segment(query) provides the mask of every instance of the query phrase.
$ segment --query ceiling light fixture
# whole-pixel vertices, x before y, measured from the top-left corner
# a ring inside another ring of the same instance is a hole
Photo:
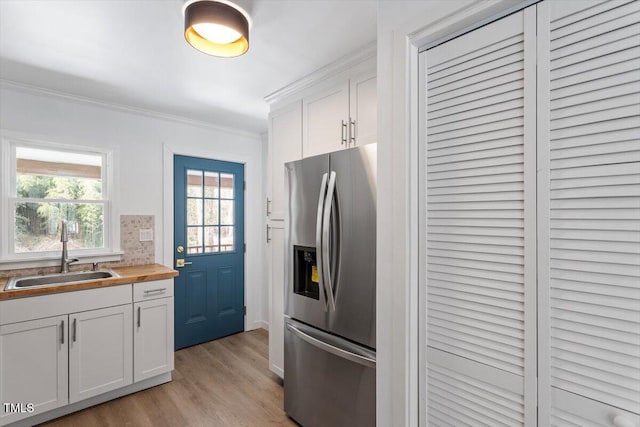
[[[248,1],[242,2],[244,7],[240,6],[240,1],[233,2],[226,0],[190,0],[184,3],[183,10],[185,25],[185,40],[196,49],[207,54],[220,57],[235,57],[243,54],[249,49],[249,29],[251,25],[251,20],[248,10]]]

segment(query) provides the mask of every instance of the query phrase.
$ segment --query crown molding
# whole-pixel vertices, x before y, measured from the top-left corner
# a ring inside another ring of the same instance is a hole
[[[105,108],[114,111],[140,115],[151,118],[165,120],[181,124],[204,128],[235,135],[255,139],[260,139],[260,132],[255,132],[245,131],[183,116],[165,113],[124,104],[114,103],[84,96],[76,95],[39,86],[22,83],[7,79],[0,78],[0,88],[4,88],[13,89],[21,92],[65,100],[83,104],[88,104]]]
[[[376,57],[377,51],[377,43],[373,42],[365,46],[354,53],[346,55],[331,63],[266,96],[264,100],[270,104],[308,88],[319,82],[349,69],[369,59]]]

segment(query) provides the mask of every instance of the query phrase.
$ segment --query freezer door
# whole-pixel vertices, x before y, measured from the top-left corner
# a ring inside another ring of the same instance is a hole
[[[326,329],[328,322],[326,307],[326,296],[323,291],[320,281],[321,274],[320,255],[318,236],[321,215],[318,214],[323,208],[328,178],[329,160],[328,155],[320,155],[285,164],[285,189],[287,200],[287,208],[285,212],[285,314],[322,329]]]
[[[338,427],[343,426],[376,426],[375,401],[375,352],[287,318],[285,322],[285,413],[305,427],[324,426]]]
[[[376,152],[376,143],[357,148],[350,149],[330,154],[330,171],[335,173],[335,192],[332,196],[331,231],[331,246],[328,265],[325,269],[333,278],[332,287],[336,310],[329,310],[329,324],[327,330],[338,335],[375,349],[376,300]]]

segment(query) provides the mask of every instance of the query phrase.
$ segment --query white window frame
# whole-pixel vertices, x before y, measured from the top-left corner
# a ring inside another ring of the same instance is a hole
[[[16,147],[23,147],[59,151],[98,156],[102,157],[102,200],[104,204],[103,223],[103,248],[69,250],[69,256],[80,258],[80,263],[119,261],[122,253],[114,236],[120,230],[116,222],[117,217],[113,199],[114,192],[114,174],[113,151],[95,147],[80,146],[56,143],[19,137],[8,137],[2,139],[0,149],[0,248],[0,270],[19,268],[42,267],[59,265],[61,251],[55,251],[20,253],[15,253],[15,203],[18,199],[16,192]]]

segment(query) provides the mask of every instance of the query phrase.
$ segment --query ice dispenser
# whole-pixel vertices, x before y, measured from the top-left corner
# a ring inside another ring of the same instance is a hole
[[[319,280],[316,259],[316,248],[312,247],[294,246],[294,293],[314,299],[319,300]]]

